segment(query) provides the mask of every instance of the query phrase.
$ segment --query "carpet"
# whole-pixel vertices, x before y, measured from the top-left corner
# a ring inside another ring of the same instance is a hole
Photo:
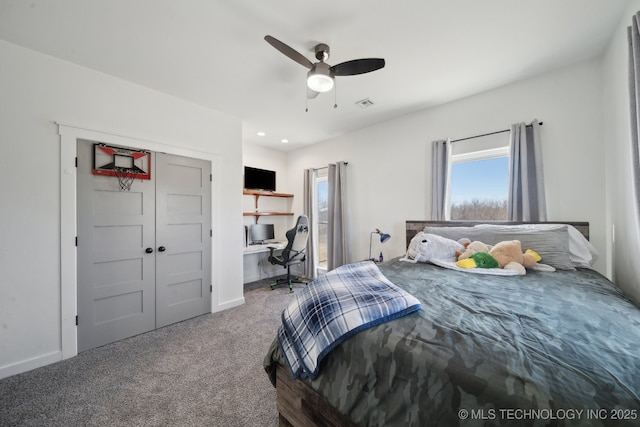
[[[286,286],[271,291],[267,285],[272,281],[264,280],[245,285],[245,304],[219,313],[204,315],[82,353],[73,358],[0,380],[0,426],[274,426],[278,425],[275,391],[262,367],[263,359],[276,333],[281,312],[291,299]]]

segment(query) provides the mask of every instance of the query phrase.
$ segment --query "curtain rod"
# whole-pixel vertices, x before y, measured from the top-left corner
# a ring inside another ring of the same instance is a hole
[[[509,132],[512,130],[510,129],[504,129],[506,130],[502,130],[484,134],[468,137],[455,140],[450,141],[453,142],[457,142],[476,138],[493,135],[502,133]],[[539,122],[539,125],[543,125],[543,122]],[[525,126],[530,127],[531,127],[531,124]]]
[[[325,167],[316,168],[312,169],[315,170],[318,171],[316,170],[328,169],[328,166],[323,166]],[[346,165],[348,165],[348,162],[342,162]]]

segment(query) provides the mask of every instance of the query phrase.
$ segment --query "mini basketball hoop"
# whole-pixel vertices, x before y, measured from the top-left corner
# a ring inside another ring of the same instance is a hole
[[[115,167],[113,170],[115,175],[118,179],[120,191],[130,191],[133,182],[136,176],[135,172],[129,168],[119,167]]]
[[[151,153],[123,147],[108,146],[97,142],[94,146],[94,167],[92,171],[94,175],[111,176],[118,178],[119,187],[120,191],[130,191],[132,184],[135,179],[147,180],[151,179]]]

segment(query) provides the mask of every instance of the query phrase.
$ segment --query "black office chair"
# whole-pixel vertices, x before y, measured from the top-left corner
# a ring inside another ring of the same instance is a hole
[[[286,232],[287,244],[281,251],[273,247],[269,247],[270,252],[268,260],[272,265],[281,265],[288,270],[286,278],[277,279],[276,282],[270,285],[272,290],[277,286],[281,284],[288,283],[290,292],[293,292],[293,283],[307,284],[308,283],[299,277],[291,278],[290,266],[303,263],[306,258],[306,248],[309,232],[308,218],[304,214],[298,217],[295,227]]]

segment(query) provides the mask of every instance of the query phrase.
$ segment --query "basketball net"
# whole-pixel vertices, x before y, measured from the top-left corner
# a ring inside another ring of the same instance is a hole
[[[130,191],[133,182],[135,178],[135,172],[128,168],[116,167],[114,170],[115,175],[118,179],[120,191]]]

